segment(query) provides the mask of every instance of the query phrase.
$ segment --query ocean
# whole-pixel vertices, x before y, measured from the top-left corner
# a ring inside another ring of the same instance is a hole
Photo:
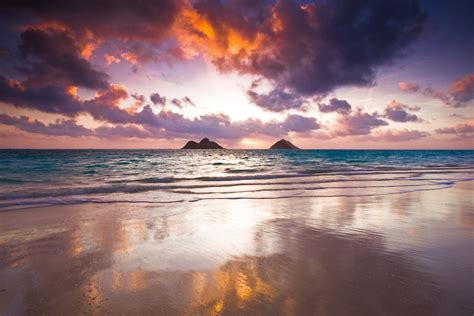
[[[0,150],[0,210],[59,204],[134,202],[149,203],[178,203],[203,199],[268,199],[295,196],[319,196],[392,194],[416,190],[433,190],[446,188],[460,181],[473,179],[474,151],[458,150],[301,150],[294,151],[274,150]]]

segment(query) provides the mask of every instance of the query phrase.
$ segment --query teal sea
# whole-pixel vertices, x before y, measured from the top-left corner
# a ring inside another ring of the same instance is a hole
[[[102,203],[123,202],[176,203],[206,199],[258,199],[281,198],[293,196],[324,196],[330,194],[370,195],[389,194],[414,190],[431,190],[447,188],[460,181],[467,181],[474,178],[474,151],[421,150],[417,151],[399,150],[303,150],[295,151],[273,150],[59,150],[0,150],[0,209],[10,209],[58,204]],[[338,194],[327,189],[339,188]]]

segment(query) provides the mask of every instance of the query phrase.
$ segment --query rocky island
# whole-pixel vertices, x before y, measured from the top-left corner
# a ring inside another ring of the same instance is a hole
[[[301,149],[294,145],[290,142],[284,139],[281,139],[271,146],[270,149]]]
[[[204,138],[198,143],[194,141],[188,141],[184,147],[181,149],[222,149],[224,148],[215,142],[211,141],[207,138]]]

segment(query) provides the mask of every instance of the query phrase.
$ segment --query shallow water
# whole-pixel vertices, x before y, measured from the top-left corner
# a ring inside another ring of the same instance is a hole
[[[49,179],[40,184],[24,181],[16,185],[11,182],[2,184],[0,219],[0,315],[94,314],[240,315],[472,315],[474,311],[474,182],[472,178],[472,152],[353,152],[279,152],[238,151],[210,152],[184,152],[188,163],[174,173],[151,166],[156,156],[171,155],[161,163],[180,164],[175,151],[150,151],[147,162],[150,172],[126,175],[131,169],[138,170],[138,166],[128,166],[128,171],[115,171],[114,167],[101,167],[102,176],[81,173],[81,169],[99,159],[110,162],[131,152],[112,151],[100,159],[97,151],[91,151],[97,158],[79,158],[81,151],[61,153],[55,159],[50,152],[40,159],[13,151],[1,157],[21,170],[20,158],[35,164],[15,173],[4,167],[2,177],[13,179]],[[24,175],[39,166],[33,159],[54,160],[44,178]],[[238,171],[230,173],[223,166],[231,160]],[[191,161],[198,161],[204,166],[202,170],[190,167]],[[68,175],[64,164],[78,165]],[[248,159],[256,172],[240,171],[249,168]]]
[[[299,151],[269,150],[112,150],[0,150],[0,209],[13,209],[22,207],[63,204],[127,202],[174,203],[199,199],[275,198],[275,191],[281,199],[297,195],[306,196],[318,196],[353,194],[388,194],[413,190],[441,188],[474,178],[474,151],[331,150],[303,150]],[[391,182],[405,179],[404,183],[398,182],[395,188]]]

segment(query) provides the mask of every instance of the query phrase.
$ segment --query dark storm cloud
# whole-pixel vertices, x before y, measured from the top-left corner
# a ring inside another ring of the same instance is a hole
[[[420,109],[417,107],[411,107],[400,103],[396,101],[391,101],[385,109],[384,116],[386,118],[396,122],[418,122],[422,121],[417,115],[408,113],[406,110],[410,110],[415,111]]]
[[[161,39],[169,29],[182,6],[183,1],[177,0],[138,1],[128,0],[95,0],[73,1],[51,0],[6,0],[1,2],[0,11],[9,15],[31,15],[38,19],[56,22],[67,26],[75,32],[82,33],[91,32],[95,35],[104,38],[115,38],[127,40],[137,39],[155,41]]]
[[[73,98],[65,91],[64,87],[55,86],[39,87],[34,87],[17,82],[12,81],[0,76],[0,101],[10,104],[16,107],[35,109],[44,112],[62,114],[68,116],[74,116],[83,110],[81,102]]]
[[[188,4],[179,0],[141,1],[122,0],[76,1],[52,1],[6,0],[0,6],[0,11],[4,14],[21,17],[28,16],[43,27],[26,30],[22,36],[21,52],[29,61],[19,69],[33,81],[39,83],[61,83],[96,89],[105,89],[108,85],[108,76],[94,67],[85,59],[80,56],[78,47],[90,33],[98,46],[105,41],[118,40],[130,50],[120,53],[121,58],[135,63],[141,60],[142,51],[146,46],[146,60],[154,60],[151,56],[157,52],[147,44],[161,44],[165,36],[177,35],[172,26],[178,16],[183,18],[190,9],[201,17],[206,18],[212,27],[214,44],[224,48],[218,51],[227,53],[211,54],[211,58],[221,70],[236,70],[242,73],[258,74],[275,85],[271,92],[260,94],[252,88],[247,92],[252,102],[270,111],[279,111],[304,107],[301,97],[316,94],[323,95],[341,86],[352,85],[366,86],[374,83],[375,72],[379,66],[386,64],[402,54],[404,50],[421,32],[424,21],[424,14],[416,0],[358,1],[333,0],[302,4],[296,1],[280,0],[275,3],[268,1],[229,1],[207,0],[195,1]],[[236,34],[243,38],[236,42],[258,42],[258,46],[229,54],[232,45],[231,36]],[[181,31],[197,33],[201,31],[183,27]],[[182,100],[171,102],[177,106],[183,106]]]
[[[374,83],[376,69],[404,53],[404,49],[418,37],[422,30],[425,18],[418,2],[413,0],[365,1],[361,0],[351,1],[338,0],[325,2],[321,1],[302,5],[295,1],[277,1],[273,7],[254,8],[244,14],[237,10],[233,13],[240,17],[234,17],[229,23],[225,18],[210,20],[217,29],[219,25],[235,27],[249,38],[255,38],[257,31],[265,36],[263,43],[258,49],[242,52],[243,56],[217,56],[214,61],[223,70],[236,69],[244,73],[258,74],[282,86],[304,95],[325,94],[338,87],[350,85],[367,86]],[[204,14],[227,17],[226,5],[215,6],[216,1],[200,1],[195,7]],[[259,23],[242,23],[247,15],[252,17],[251,22],[258,19]]]
[[[350,113],[352,109],[350,104],[345,100],[340,100],[336,98],[331,98],[333,99],[330,99],[328,104],[318,104],[319,111],[325,113],[332,112],[336,112],[341,114],[345,114]]]
[[[127,98],[128,94],[124,87],[117,85],[111,85],[105,90],[100,90],[93,99],[85,100],[80,100],[73,96],[67,93],[64,87],[54,86],[39,87],[31,86],[24,82],[22,83],[12,81],[0,76],[0,101],[14,106],[20,108],[34,109],[42,112],[59,114],[70,117],[74,117],[82,113],[90,114],[93,118],[99,121],[107,121],[113,123],[123,124],[131,121],[131,114],[124,110],[118,107],[119,102]]]
[[[21,73],[27,76],[29,81],[39,85],[57,84],[70,85],[94,89],[105,89],[108,85],[108,75],[105,73],[96,69],[85,59],[80,54],[80,50],[75,41],[67,32],[59,31],[46,31],[34,29],[28,29],[21,34],[20,51],[22,57],[21,64],[18,69]]]
[[[207,18],[216,32],[221,41],[226,36],[229,29],[236,29],[247,37],[255,37],[256,33],[260,30],[273,1],[261,0],[231,0],[227,1],[217,0],[199,0],[193,2],[193,8],[201,15]]]
[[[166,103],[166,97],[162,96],[158,93],[154,93],[150,95],[150,99],[154,105],[159,105],[157,104],[164,106]]]

